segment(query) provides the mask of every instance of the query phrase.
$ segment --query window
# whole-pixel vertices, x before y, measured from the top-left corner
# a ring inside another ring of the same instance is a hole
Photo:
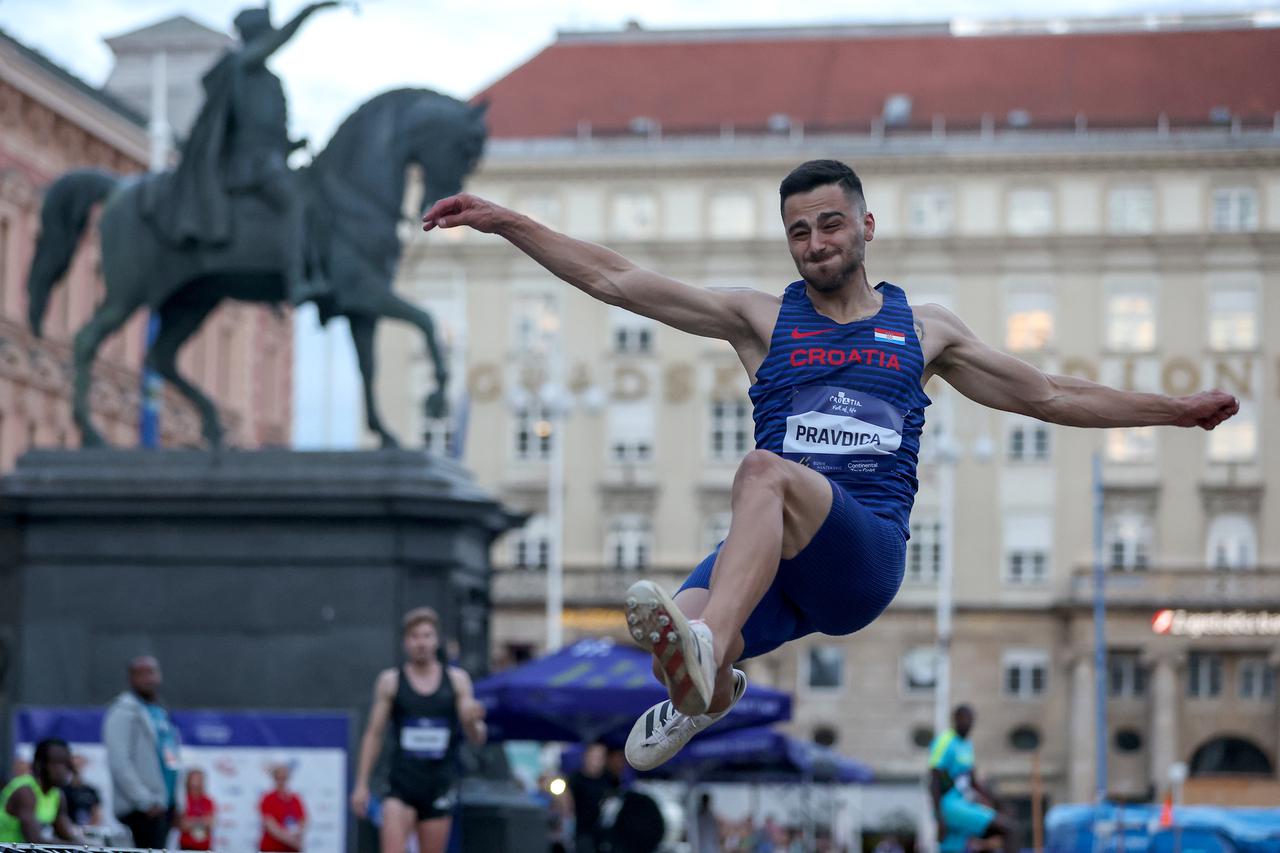
[[[1107,430],[1105,436],[1106,457],[1109,462],[1128,464],[1149,463],[1155,461],[1157,434],[1154,427],[1132,427]]]
[[[1044,695],[1047,689],[1048,671],[1048,654],[1041,650],[1013,650],[1005,652],[1002,659],[1003,681],[1003,693],[1007,696],[1024,699],[1036,698]]]
[[[550,553],[550,529],[546,516],[540,514],[530,517],[523,528],[512,533],[510,564],[517,569],[548,569]]]
[[[1003,541],[1005,557],[1004,582],[1010,585],[1039,585],[1045,582],[1049,573],[1049,556],[1053,542],[1052,517],[1047,513],[1014,512],[1007,514],[1003,521]]]
[[[1188,657],[1187,674],[1187,696],[1194,698],[1213,698],[1221,695],[1223,678],[1223,661],[1221,655],[1202,652],[1191,652]]]
[[[562,209],[560,199],[556,194],[549,192],[537,192],[519,196],[513,206],[517,210],[539,223],[554,228],[561,227],[561,215]]]
[[[1109,651],[1108,656],[1108,692],[1112,698],[1135,698],[1144,696],[1146,692],[1147,669],[1142,665],[1140,653],[1129,651]]]
[[[651,238],[657,235],[657,200],[651,193],[639,191],[631,191],[617,194],[612,198],[611,209],[612,232],[614,236],[626,239],[642,239]]]
[[[516,461],[544,461],[550,458],[553,428],[550,410],[544,406],[534,405],[522,409],[516,412],[514,426],[514,453]]]
[[[1011,191],[1008,196],[1007,225],[1009,231],[1015,235],[1026,236],[1045,234],[1050,232],[1054,226],[1053,195],[1049,190],[1037,188],[1022,188]]]
[[[1257,230],[1259,215],[1258,194],[1256,188],[1245,186],[1219,187],[1213,191],[1211,206],[1211,230],[1218,232],[1240,232]]]
[[[512,308],[512,340],[517,351],[526,352],[547,348],[551,339],[559,331],[559,320],[555,296],[550,293],[525,292],[515,295]]]
[[[1269,700],[1276,696],[1276,669],[1268,664],[1266,656],[1247,656],[1240,659],[1238,669],[1239,695],[1241,699],[1256,700]]]
[[[950,233],[954,224],[954,195],[950,190],[939,188],[931,188],[910,193],[907,199],[906,232],[915,236],[938,236]]]
[[[1258,290],[1251,288],[1215,289],[1209,293],[1209,348],[1215,351],[1234,351],[1255,350],[1258,345],[1258,315],[1259,307]]]
[[[1050,453],[1050,426],[1043,422],[1028,418],[1015,417],[1009,420],[1007,448],[1007,457],[1010,462],[1048,461]]]
[[[654,332],[655,323],[650,319],[614,306],[609,307],[612,349],[615,353],[626,354],[647,354],[653,352]]]
[[[838,692],[843,686],[844,651],[841,647],[829,645],[815,645],[809,647],[804,660],[806,664],[802,684],[808,690],[814,692]]]
[[[1054,298],[1051,293],[1030,291],[1012,291],[1007,296],[1006,337],[1005,344],[1007,349],[1013,352],[1021,352],[1042,350],[1052,343],[1054,328]]]
[[[1240,513],[1224,513],[1214,517],[1208,528],[1206,564],[1214,570],[1250,569],[1256,567],[1258,540],[1256,527],[1252,518]]]
[[[1107,296],[1106,337],[1107,348],[1114,352],[1150,352],[1156,347],[1155,299],[1152,292],[1134,290],[1114,292]]]
[[[713,459],[719,461],[735,461],[749,451],[752,441],[754,425],[749,401],[741,400],[716,400],[711,402],[710,423],[710,454]]]
[[[424,450],[429,454],[445,456],[450,455],[453,451],[455,437],[454,432],[454,419],[450,417],[442,418],[425,418],[423,422],[423,436]],[[425,407],[425,398],[423,403]]]
[[[731,513],[727,512],[713,514],[704,525],[703,552],[712,552],[722,542],[726,539],[730,527]]]
[[[614,517],[610,524],[606,538],[606,561],[609,566],[618,570],[637,570],[647,568],[650,562],[652,547],[652,534],[649,519],[643,515],[633,514],[625,514]]]
[[[1240,398],[1238,413],[1209,432],[1207,437],[1208,455],[1211,462],[1224,463],[1253,461],[1257,456],[1258,442],[1257,408],[1254,402],[1246,398]]]
[[[908,583],[923,584],[936,584],[939,578],[942,556],[942,537],[941,522],[934,520],[912,520],[910,527],[911,538],[908,543],[908,550],[905,578]]]
[[[1105,530],[1106,550],[1109,568],[1113,571],[1141,571],[1149,568],[1151,543],[1153,538],[1151,516],[1147,513],[1130,510],[1116,513],[1107,519]]]
[[[756,213],[754,199],[750,194],[742,192],[716,192],[711,197],[709,207],[709,226],[708,231],[711,237],[719,239],[740,239],[752,237],[755,232]]]
[[[615,401],[607,408],[607,426],[609,461],[616,463],[646,463],[653,459],[655,415],[654,406],[647,400]]]
[[[1108,229],[1111,233],[1128,234],[1151,234],[1155,229],[1155,205],[1154,192],[1150,187],[1140,186],[1115,187],[1110,193],[1108,203]]]
[[[937,650],[931,646],[920,646],[911,649],[902,657],[902,667],[903,689],[907,695],[932,695],[936,687],[938,674],[938,659]]]

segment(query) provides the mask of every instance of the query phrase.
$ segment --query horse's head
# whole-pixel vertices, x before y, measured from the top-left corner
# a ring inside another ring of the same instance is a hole
[[[461,192],[465,178],[475,169],[483,152],[487,132],[485,124],[487,101],[474,105],[431,93],[426,93],[403,117],[401,137],[405,142],[407,160],[420,166],[424,177],[424,191],[420,213],[424,213],[436,200]]]

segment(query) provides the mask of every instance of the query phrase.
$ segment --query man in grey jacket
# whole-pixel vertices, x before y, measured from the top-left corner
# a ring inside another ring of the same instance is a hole
[[[118,696],[108,710],[104,721],[103,736],[112,783],[113,808],[118,818],[133,834],[134,846],[139,848],[164,849],[172,822],[179,767],[179,736],[158,696],[161,679],[160,666],[154,657],[142,656],[132,660],[128,667],[129,689]]]

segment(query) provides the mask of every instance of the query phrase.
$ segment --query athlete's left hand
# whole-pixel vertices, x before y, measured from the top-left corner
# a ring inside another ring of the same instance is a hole
[[[470,724],[477,721],[482,721],[486,715],[486,709],[480,702],[474,699],[470,699],[465,701],[459,709],[459,717],[464,724]]]
[[[1211,390],[1180,398],[1184,408],[1183,412],[1171,425],[1185,427],[1199,427],[1206,430],[1212,430],[1219,424],[1238,413],[1239,409],[1239,401],[1232,395],[1219,390]]]

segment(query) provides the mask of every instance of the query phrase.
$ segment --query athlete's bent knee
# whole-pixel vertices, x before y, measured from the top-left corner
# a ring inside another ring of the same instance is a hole
[[[784,459],[769,451],[757,449],[748,452],[739,465],[734,482],[734,491],[739,493],[744,489],[750,487],[757,488],[761,487],[781,490],[785,485],[785,474]]]

